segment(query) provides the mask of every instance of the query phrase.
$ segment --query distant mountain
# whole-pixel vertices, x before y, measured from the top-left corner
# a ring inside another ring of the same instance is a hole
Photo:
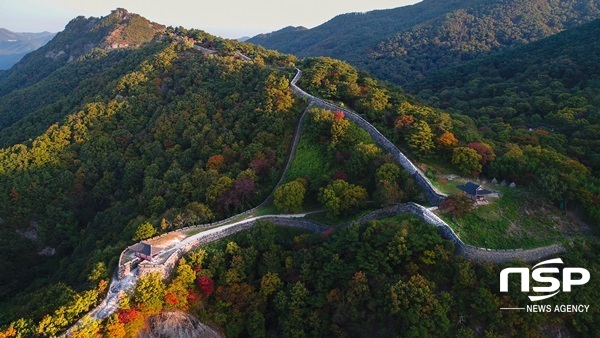
[[[26,53],[21,53],[4,55],[0,55],[0,72],[9,69],[15,64],[23,58],[27,53],[25,52]]]
[[[83,96],[88,95],[94,92],[83,93],[76,90],[83,85],[89,89],[104,86],[103,76],[127,69],[127,65],[120,61],[139,46],[152,40],[156,34],[164,32],[165,27],[151,22],[136,14],[131,14],[123,9],[117,9],[104,18],[89,18],[79,17],[71,21],[62,32],[58,33],[52,40],[42,47],[28,54],[9,70],[0,73],[0,132],[0,144],[5,145],[23,140],[19,138],[13,138],[11,131],[6,128],[25,118],[31,113],[43,107],[48,108],[49,103],[54,103],[54,114],[42,114],[49,123],[53,122],[67,110],[72,108],[71,104],[65,105],[64,100],[81,100]],[[71,67],[63,67],[72,63],[85,55],[89,59],[97,58],[100,62],[82,60],[75,67],[81,72],[73,75]],[[113,53],[108,57],[101,57],[114,49],[122,53]],[[22,96],[32,97],[25,104],[21,101]],[[31,135],[19,132],[20,137],[28,137]],[[34,134],[42,130],[27,129]],[[21,127],[13,126],[14,130],[21,130]],[[96,87],[91,87],[90,82],[94,82]],[[126,68],[119,69],[118,64]]]
[[[151,22],[136,14],[130,14],[124,9],[116,9],[108,16],[101,18],[86,18],[82,16],[76,18],[67,24],[64,31],[60,32],[49,42],[41,48],[25,57],[4,75],[5,81],[0,80],[0,95],[4,94],[13,89],[23,87],[35,82],[49,74],[53,71],[85,54],[96,48],[106,50],[134,48],[152,40],[156,34],[164,31],[164,26]]]
[[[286,46],[286,39],[290,38],[294,39],[296,33],[300,32],[304,32],[309,30],[308,28],[301,26],[295,27],[289,26],[279,30],[269,33],[260,34],[247,40],[247,42],[265,46],[266,45],[275,45],[279,46],[278,48],[282,50],[287,49],[292,49],[292,46]]]
[[[12,32],[4,28],[0,28],[0,69],[8,69],[17,62],[25,55],[30,52],[39,48],[44,45],[54,37],[55,33],[46,32],[38,33],[20,33]]]
[[[600,17],[600,0],[462,0],[427,0],[413,5],[393,9],[340,15],[317,27],[307,30],[295,30],[289,27],[279,31],[254,37],[249,42],[288,53],[293,53],[300,57],[313,56],[329,56],[345,60],[379,77],[400,84],[404,84],[443,68],[469,60],[483,54],[526,43],[532,42],[593,20]]]
[[[252,37],[247,36],[243,36],[243,37],[236,39],[238,42],[244,42],[250,39]]]
[[[437,106],[467,114],[477,120],[483,133],[491,139],[499,140],[504,130],[521,128],[526,133],[519,139],[512,139],[516,143],[526,141],[535,145],[540,144],[576,158],[592,169],[600,177],[600,75],[600,19],[587,24],[527,45],[497,53],[492,56],[475,60],[441,71],[411,85],[406,89]],[[530,133],[528,128],[545,130]]]

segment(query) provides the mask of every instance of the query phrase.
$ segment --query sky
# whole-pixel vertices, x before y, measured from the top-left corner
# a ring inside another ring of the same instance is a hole
[[[55,32],[62,31],[68,22],[79,15],[100,17],[108,15],[112,10],[120,7],[141,15],[152,21],[167,25],[201,29],[215,35],[228,38],[237,38],[269,32],[288,26],[303,26],[311,28],[325,22],[339,14],[400,7],[418,2],[419,0],[307,0],[300,1],[278,0],[207,0],[0,0],[0,27],[16,32],[37,32],[46,31]]]

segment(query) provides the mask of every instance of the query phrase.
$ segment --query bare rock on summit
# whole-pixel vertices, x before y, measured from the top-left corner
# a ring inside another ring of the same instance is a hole
[[[138,335],[138,337],[149,338],[171,338],[169,337],[177,338],[181,337],[198,338],[219,338],[222,336],[208,326],[202,323],[196,318],[189,314],[179,311],[166,311],[148,318],[148,329],[141,331]]]

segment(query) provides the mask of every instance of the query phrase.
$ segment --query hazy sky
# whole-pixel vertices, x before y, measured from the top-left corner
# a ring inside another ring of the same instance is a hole
[[[245,35],[250,36],[279,29],[291,25],[311,28],[324,22],[339,14],[351,12],[360,12],[378,9],[393,8],[415,3],[421,0],[306,0],[298,1],[276,0],[250,0],[246,1],[236,0],[114,0],[0,0],[0,27],[19,32],[61,31],[70,20],[78,15],[91,16],[105,16],[118,6],[162,24],[202,29],[210,33],[230,38],[237,38]]]

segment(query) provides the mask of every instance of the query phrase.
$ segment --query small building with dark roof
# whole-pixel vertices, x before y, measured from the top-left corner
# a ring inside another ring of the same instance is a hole
[[[141,242],[134,245],[130,248],[134,253],[135,256],[148,261],[152,262],[154,257],[160,253],[161,249],[161,248],[157,247],[145,242]]]
[[[457,188],[463,191],[468,197],[474,201],[484,201],[486,195],[491,194],[491,191],[484,189],[482,186],[469,181],[464,185],[458,185]]]

